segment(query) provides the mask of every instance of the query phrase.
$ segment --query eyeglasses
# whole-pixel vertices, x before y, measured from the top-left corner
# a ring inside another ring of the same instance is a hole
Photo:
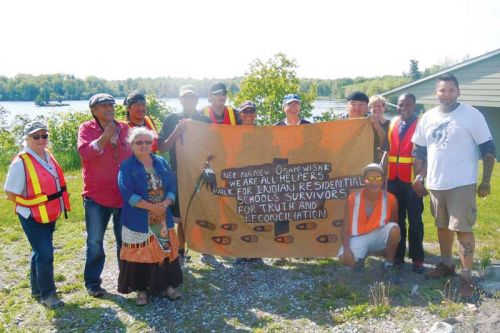
[[[35,140],[44,139],[48,139],[49,135],[47,134],[37,134],[30,136]]]
[[[249,108],[242,110],[241,113],[248,115],[256,113],[256,110],[255,110],[251,108]]]
[[[383,179],[383,177],[381,176],[366,176],[365,179],[366,181],[371,182],[382,183]]]
[[[151,140],[148,140],[144,141],[135,141],[134,144],[138,145],[142,145],[146,144],[147,145],[152,145],[153,142]]]

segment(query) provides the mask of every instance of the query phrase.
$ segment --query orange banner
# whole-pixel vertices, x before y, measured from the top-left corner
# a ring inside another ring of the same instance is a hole
[[[187,241],[190,248],[203,253],[237,257],[330,257],[335,256],[341,243],[340,236],[344,213],[344,203],[350,191],[364,185],[360,170],[373,160],[373,131],[368,119],[352,119],[306,125],[266,127],[213,125],[189,122],[181,140],[177,142],[178,177],[179,197]]]

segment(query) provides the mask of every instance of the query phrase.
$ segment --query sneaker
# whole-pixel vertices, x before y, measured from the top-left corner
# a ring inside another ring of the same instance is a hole
[[[89,295],[96,298],[100,298],[108,294],[108,292],[103,288],[99,286],[97,287],[91,288],[87,290]]]
[[[423,261],[419,261],[415,260],[412,264],[412,271],[417,274],[423,274],[424,270]]]
[[[474,287],[472,283],[471,279],[467,279],[462,277],[460,279],[460,283],[459,296],[463,298],[469,298],[471,297],[473,293]]]
[[[145,292],[138,292],[137,295],[136,301],[136,305],[143,306],[147,305],[149,302],[149,297],[147,293]]]
[[[450,276],[455,274],[455,265],[451,264],[453,265],[451,267],[447,266],[441,262],[434,268],[434,269],[426,273],[425,276],[427,278],[438,278]]]
[[[384,274],[388,281],[393,284],[395,285],[399,285],[401,282],[401,277],[400,277],[398,269],[392,265],[393,266],[385,266],[384,264]]]
[[[365,263],[363,259],[357,259],[353,268],[353,271],[356,272],[363,272],[365,267]]]
[[[181,299],[182,296],[179,290],[175,288],[171,287],[168,287],[166,290],[162,291],[161,296],[164,297],[165,297],[173,301]]]
[[[55,295],[51,295],[41,299],[41,303],[45,306],[50,309],[54,309],[60,307],[64,305],[64,302],[61,300]]]
[[[31,294],[31,297],[35,299],[36,301],[40,302],[41,300],[41,295],[39,294]]]
[[[397,267],[402,267],[405,263],[405,262],[404,258],[395,258],[394,261],[393,265]]]
[[[224,265],[216,259],[213,255],[206,254],[202,254],[201,258],[201,262],[209,266],[214,267],[220,267]]]

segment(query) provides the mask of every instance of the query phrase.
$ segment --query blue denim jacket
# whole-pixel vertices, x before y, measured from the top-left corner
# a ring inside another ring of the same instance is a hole
[[[121,215],[121,224],[133,231],[145,233],[148,231],[148,211],[134,206],[142,199],[147,200],[148,196],[147,187],[147,178],[145,169],[142,163],[134,156],[132,156],[121,164],[120,170],[118,176],[118,184],[123,201],[123,205]],[[154,154],[150,154],[153,159],[153,167],[156,173],[162,180],[164,188],[165,198],[175,201],[176,185],[176,180],[167,163],[163,158]],[[173,216],[170,207],[166,208],[167,228],[174,228]]]

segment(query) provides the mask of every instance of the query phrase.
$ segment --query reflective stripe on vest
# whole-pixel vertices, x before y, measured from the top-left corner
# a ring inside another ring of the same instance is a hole
[[[388,161],[388,162],[397,163],[397,162],[402,163],[411,163],[411,165],[414,161],[414,158],[412,157],[401,157],[401,155],[398,159],[398,156],[389,156]]]
[[[230,124],[232,125],[236,125],[236,123],[234,111],[232,108],[228,107],[228,111],[230,120]]]
[[[44,194],[40,194],[29,198],[25,198],[19,195],[15,197],[15,202],[20,205],[26,207],[38,206],[39,205],[44,203],[48,201],[48,196]]]
[[[157,133],[157,129],[154,123],[149,116],[145,116],[144,120],[145,120],[146,127],[151,130],[155,132],[156,135]]]
[[[355,193],[351,225],[351,236],[357,236],[363,233],[359,233],[359,220],[361,205],[361,194],[364,190]],[[381,201],[381,210],[379,219],[378,223],[378,227],[384,226],[387,219],[388,209],[388,201],[387,192],[383,191]],[[375,212],[377,207],[374,207],[372,214]]]

